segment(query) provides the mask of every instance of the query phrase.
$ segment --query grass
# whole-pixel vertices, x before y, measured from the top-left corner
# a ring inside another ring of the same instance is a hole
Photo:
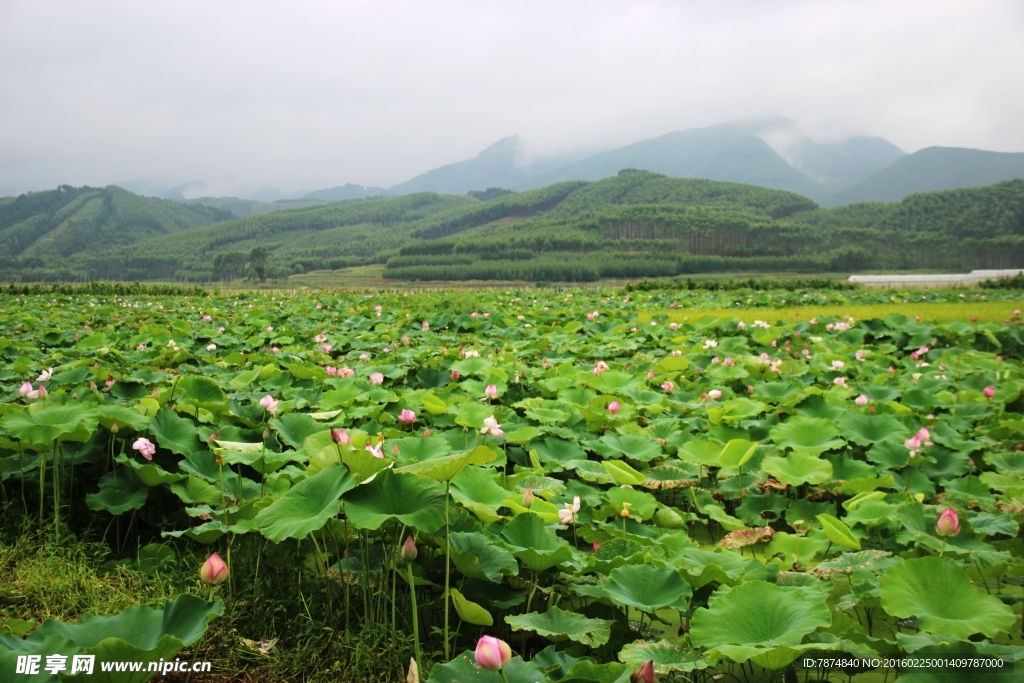
[[[705,317],[735,317],[747,323],[762,319],[768,323],[806,321],[816,317],[850,315],[856,320],[882,318],[894,314],[901,314],[908,317],[920,316],[921,320],[937,323],[945,323],[959,321],[969,322],[976,315],[978,322],[1003,323],[1008,318],[1013,318],[1015,310],[1021,308],[1021,302],[987,302],[944,303],[838,304],[813,305],[788,308],[725,308],[709,309],[685,308],[657,312],[667,314],[670,321],[680,323],[693,322]],[[655,312],[643,312],[639,317],[645,321],[650,319]]]

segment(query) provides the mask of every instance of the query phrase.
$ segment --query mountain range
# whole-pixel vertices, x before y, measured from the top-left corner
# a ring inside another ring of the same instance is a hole
[[[624,169],[638,169],[678,178],[697,178],[743,183],[798,193],[828,207],[861,202],[893,202],[918,192],[983,186],[1024,176],[1024,153],[1003,153],[963,148],[929,147],[908,155],[888,141],[878,137],[857,136],[827,143],[800,137],[780,151],[765,141],[764,130],[791,122],[774,120],[760,123],[731,123],[679,131],[609,150],[575,158],[565,157],[526,162],[521,139],[515,135],[503,138],[469,159],[437,167],[389,188],[349,184],[306,194],[302,198],[265,202],[244,199],[204,197],[187,201],[228,210],[240,217],[318,203],[423,192],[462,194],[496,187],[519,192],[570,180],[595,181],[614,176]]]

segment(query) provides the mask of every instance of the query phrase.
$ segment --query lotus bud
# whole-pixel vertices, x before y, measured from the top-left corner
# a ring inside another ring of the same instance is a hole
[[[217,585],[224,582],[228,578],[229,572],[228,567],[217,553],[213,553],[204,563],[200,569],[200,579],[205,583],[212,585]]]
[[[646,376],[647,381],[653,381],[655,376],[655,374],[653,370],[649,370]]]
[[[493,400],[498,398],[499,394],[497,388],[495,384],[488,384],[486,388],[485,393],[486,397]]]
[[[864,394],[860,394],[855,400],[856,405],[860,406],[864,406],[868,404],[868,397]]]
[[[423,432],[423,436],[424,438],[428,438],[432,435],[429,428],[425,428]]]
[[[655,683],[655,674],[653,664],[653,660],[647,660],[633,676],[631,679],[631,683]]]
[[[458,380],[460,376],[459,372],[455,370],[452,370],[450,376],[452,381],[458,381]]]
[[[525,491],[522,499],[522,503],[524,507],[529,508],[532,506],[535,500],[535,496],[533,492],[531,487],[528,486]]]
[[[722,391],[717,389],[713,389],[708,392],[708,397],[713,400],[717,400],[721,398],[722,394]]]
[[[397,444],[393,444],[391,448],[391,454],[396,457],[400,454],[400,450]]]
[[[958,515],[954,509],[949,508],[942,512],[936,524],[936,533],[940,536],[946,537],[959,535],[960,530],[960,525]]]
[[[263,432],[262,438],[265,440],[269,438],[271,433],[269,427],[267,427]]]
[[[631,516],[629,511],[632,504],[628,502],[624,502],[623,507],[620,513],[620,517],[627,518]]]
[[[398,417],[399,421],[405,424],[410,424],[416,421],[416,414],[412,411],[408,409],[402,409]]]
[[[747,388],[747,393],[749,394],[753,394],[755,390],[753,385],[748,385]]]
[[[19,394],[24,397],[27,397],[33,390],[31,382],[25,381],[19,389]]]
[[[40,398],[44,398],[46,397],[48,393],[44,385],[40,384],[38,390],[37,389],[38,397]]]
[[[593,551],[596,553],[599,549],[601,544],[596,541],[592,543]]]
[[[613,401],[608,404],[608,410],[612,416],[616,415],[620,411],[621,407],[618,401]]]
[[[893,366],[889,366],[888,370],[888,374],[890,375],[894,375],[895,373],[895,369]]]
[[[501,640],[490,636],[484,636],[479,639],[475,652],[475,659],[477,664],[482,668],[493,671],[499,671],[509,664],[512,655],[511,650],[508,644]]]
[[[983,391],[983,395],[988,399],[994,398],[995,392],[995,387],[990,385],[985,387]]]
[[[111,425],[110,430],[113,434],[117,434],[119,431],[119,427],[117,421],[115,421],[117,420],[113,421]]]
[[[415,560],[418,554],[418,549],[413,539],[410,534],[402,545],[400,556],[403,561],[408,562]]]
[[[331,436],[332,440],[335,444],[342,445],[347,445],[351,443],[351,439],[344,429],[331,429]]]

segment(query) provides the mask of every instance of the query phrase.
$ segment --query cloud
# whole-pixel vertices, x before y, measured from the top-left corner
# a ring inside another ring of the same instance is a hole
[[[933,144],[1024,152],[1024,83],[1017,72],[1024,59],[1024,6],[1016,0],[959,2],[737,2],[497,1],[250,2],[64,2],[13,0],[0,6],[0,188],[43,189],[62,183],[101,185],[129,180],[168,188],[198,181],[209,194],[291,193],[348,183],[389,186],[435,166],[468,158],[503,136],[519,132],[533,157],[612,147],[680,129],[782,114],[821,139],[854,134],[882,135],[909,152]]]

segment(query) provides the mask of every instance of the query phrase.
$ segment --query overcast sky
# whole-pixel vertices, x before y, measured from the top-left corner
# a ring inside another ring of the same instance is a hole
[[[792,119],[810,136],[823,140],[857,133],[882,136],[909,152],[934,144],[1024,152],[1024,2],[1017,0],[912,1],[629,1],[625,0],[278,2],[0,0],[0,195],[70,184],[142,183],[160,189],[202,180],[204,194],[249,196],[268,191],[292,193],[350,183],[389,186],[436,166],[470,157],[503,136],[519,133],[533,156],[613,147],[677,130],[776,114]]]

